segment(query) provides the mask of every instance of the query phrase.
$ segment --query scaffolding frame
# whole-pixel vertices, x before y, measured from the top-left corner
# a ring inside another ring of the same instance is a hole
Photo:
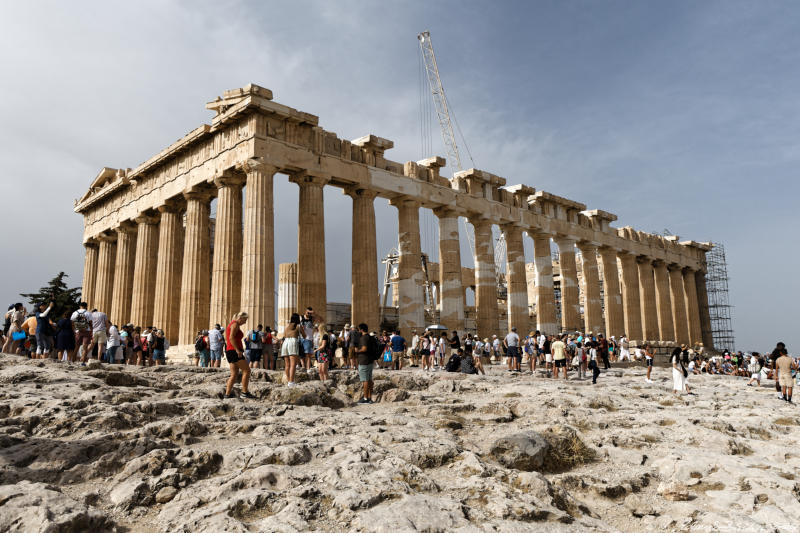
[[[733,306],[730,304],[726,255],[724,246],[720,243],[713,243],[713,247],[706,255],[707,272],[706,277],[706,286],[712,338],[714,342],[714,348],[719,351],[727,350],[735,351],[735,338],[732,323],[732,312]]]

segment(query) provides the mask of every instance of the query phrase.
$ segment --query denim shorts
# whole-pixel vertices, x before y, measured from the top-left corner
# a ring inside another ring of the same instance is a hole
[[[374,364],[367,365],[358,365],[358,370],[359,378],[360,382],[368,382],[372,381],[372,376],[373,372]]]
[[[309,339],[304,339],[303,338],[302,343],[304,354],[308,356],[312,355],[313,351],[313,341]]]
[[[165,360],[165,352],[164,350],[160,350],[154,349],[152,352],[152,357],[154,361],[160,361],[164,362]]]
[[[218,350],[211,350],[210,353],[210,357],[211,361],[221,361],[223,353],[223,352],[222,348]]]

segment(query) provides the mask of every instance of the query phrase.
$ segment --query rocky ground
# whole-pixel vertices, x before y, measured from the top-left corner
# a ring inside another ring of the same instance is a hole
[[[227,371],[180,366],[144,369],[94,364],[82,367],[2,355],[0,363],[0,531],[183,531],[187,532],[322,531],[656,531],[800,531],[799,409],[777,400],[772,387],[748,388],[742,378],[692,376],[696,396],[672,396],[669,369],[656,368],[654,385],[645,384],[641,367],[605,372],[596,387],[585,381],[559,382],[529,375],[512,375],[495,366],[486,377],[407,370],[376,373],[377,404],[357,405],[358,385],[354,372],[333,371],[331,384],[307,379],[292,390],[281,384],[281,372],[256,371],[251,388],[258,400],[221,399]]]

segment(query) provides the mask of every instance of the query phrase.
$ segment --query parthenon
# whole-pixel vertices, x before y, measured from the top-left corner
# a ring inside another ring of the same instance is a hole
[[[379,284],[374,199],[381,196],[397,209],[399,226],[398,317],[401,330],[425,327],[419,217],[422,206],[435,212],[439,226],[439,322],[451,330],[464,330],[465,311],[458,217],[465,217],[474,229],[475,324],[480,335],[500,333],[491,227],[498,226],[506,241],[507,326],[549,332],[585,330],[652,342],[712,345],[705,278],[708,244],[611,226],[617,216],[524,184],[506,186],[506,179],[476,168],[457,172],[450,179],[439,174],[445,162],[440,156],[400,164],[384,157],[394,142],[371,134],[349,142],[318,126],[318,117],[275,102],[271,91],[253,84],[226,92],[205,106],[216,113],[210,125],[202,125],[134,169],[103,168],[74,208],[84,217],[83,298],[93,307],[107,311],[113,322],[160,325],[175,346],[190,345],[196,332],[243,309],[255,323],[275,324],[275,286],[273,176],[286,173],[299,188],[299,231],[305,243],[297,248],[297,306],[311,306],[324,316],[326,305],[326,265],[324,253],[323,187],[337,187],[352,198],[352,323],[378,324],[380,315]],[[535,272],[532,294],[535,319],[531,321],[523,239],[525,234],[533,239]],[[560,324],[557,320],[551,240],[557,245],[560,286]],[[211,231],[210,202],[217,198],[216,220]]]

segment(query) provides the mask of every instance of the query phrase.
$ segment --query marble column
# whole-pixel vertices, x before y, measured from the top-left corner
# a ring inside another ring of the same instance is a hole
[[[662,341],[675,341],[675,332],[671,306],[670,284],[668,271],[665,262],[660,260],[654,262],[654,270],[655,288],[657,303],[657,307],[659,338]]]
[[[597,260],[597,247],[588,243],[579,243],[578,247],[581,252],[582,260],[583,288],[584,320],[585,333],[592,332],[596,334],[604,329],[603,323],[602,306],[600,294],[600,285],[599,272]]]
[[[611,336],[619,337],[624,331],[623,307],[622,300],[617,263],[617,252],[609,248],[599,248],[599,255],[603,270],[604,301],[605,305],[605,335],[607,338]]]
[[[696,345],[702,342],[702,336],[695,275],[695,270],[687,268],[683,270],[684,291],[686,298],[686,310],[690,345]]]
[[[618,254],[622,268],[622,288],[623,304],[624,326],[625,333],[629,339],[643,340],[642,323],[642,317],[639,286],[638,268],[635,256],[629,253],[622,252]]]
[[[502,227],[506,245],[506,259],[507,263],[506,274],[508,314],[508,329],[516,327],[519,334],[527,333],[530,325],[528,310],[527,284],[525,266],[525,259],[522,228],[511,223]]]
[[[304,173],[292,176],[289,180],[299,185],[298,242],[298,312],[303,313],[307,307],[312,307],[315,315],[319,321],[324,322],[327,311],[327,299],[323,188],[329,179],[322,176],[314,176]]]
[[[674,337],[677,343],[685,344],[689,344],[689,334],[686,311],[686,302],[684,290],[682,270],[680,266],[676,265],[669,265],[669,271],[670,289],[672,313],[674,329]]]
[[[138,229],[135,263],[135,269],[133,279],[133,291],[131,307],[131,322],[135,325],[143,328],[152,325],[163,329],[161,324],[153,324],[153,314],[155,302],[156,269],[157,263],[159,231],[158,225],[159,217],[154,215],[143,215],[136,218]]]
[[[534,261],[536,268],[536,278],[535,285],[537,329],[547,335],[554,335],[558,333],[558,327],[556,321],[555,296],[554,291],[552,258],[550,244],[550,235],[530,230],[529,235],[533,238],[534,248]]]
[[[275,284],[273,179],[277,168],[267,165],[256,159],[251,159],[242,166],[246,176],[243,240],[243,249],[241,283],[241,309],[250,315],[249,323],[256,325],[262,324],[266,327],[275,327]]]
[[[465,325],[464,292],[462,281],[458,215],[455,211],[439,208],[434,211],[438,218],[439,228],[439,269],[441,308],[440,315],[440,323],[445,326],[451,331],[463,332]]]
[[[99,246],[97,266],[97,273],[94,294],[94,302],[89,302],[90,306],[90,310],[95,308],[108,314],[112,306],[113,284],[115,273],[116,251],[116,235],[103,234],[98,237],[99,241]]]
[[[242,284],[242,178],[231,171],[215,179],[217,189],[217,212],[214,239],[214,246],[210,303],[210,319],[209,327],[216,323],[228,323],[236,312],[240,311]]]
[[[117,234],[117,248],[115,264],[115,272],[112,296],[112,303],[109,318],[114,324],[122,325],[128,323],[130,317],[132,298],[136,245],[137,239],[135,226],[125,222],[115,230]]]
[[[163,329],[171,345],[177,345],[179,341],[179,306],[175,300],[181,293],[181,282],[184,238],[183,217],[181,208],[177,202],[171,202],[158,208],[161,217],[159,227],[159,243],[157,257],[153,324]]]
[[[581,329],[580,300],[575,253],[575,239],[560,237],[554,239],[559,249],[559,261],[561,285],[562,331],[577,331]]]
[[[482,337],[488,337],[495,334],[500,335],[497,299],[497,287],[492,238],[492,221],[483,218],[471,217],[470,222],[474,227],[475,249],[474,263],[475,267],[475,281],[476,289],[475,293],[476,327],[477,334]]]
[[[278,292],[278,324],[277,331],[282,334],[286,326],[290,322],[291,314],[297,312],[297,263],[282,263],[279,265]]]
[[[357,188],[346,191],[352,199],[352,220],[351,287],[351,322],[356,328],[359,323],[365,323],[372,329],[376,330],[380,328],[380,321],[376,232],[376,224],[374,203],[377,193],[368,189]]]
[[[210,255],[211,251],[210,234],[210,202],[212,195],[211,191],[201,189],[184,193],[187,202],[186,213],[186,221],[181,283],[179,345],[193,344],[197,332],[208,327],[210,312]]]
[[[399,302],[399,324],[402,334],[408,337],[413,329],[422,329],[425,324],[424,306],[423,275],[421,265],[421,249],[420,240],[419,209],[420,205],[418,201],[401,197],[392,200],[391,204],[398,208],[399,234],[399,253],[398,276]]]
[[[714,349],[714,345],[711,324],[705,272],[699,269],[695,274],[696,285],[696,289],[698,300],[698,304],[701,327],[701,334],[703,345],[707,350]]]
[[[640,256],[637,260],[639,284],[641,313],[642,317],[643,340],[654,341],[660,338],[659,333],[657,303],[653,263],[651,259],[646,257]]]
[[[94,306],[95,290],[97,274],[98,256],[98,245],[96,241],[91,240],[84,243],[85,251],[85,257],[83,275],[83,280],[81,290],[81,300],[88,303],[90,309]]]

